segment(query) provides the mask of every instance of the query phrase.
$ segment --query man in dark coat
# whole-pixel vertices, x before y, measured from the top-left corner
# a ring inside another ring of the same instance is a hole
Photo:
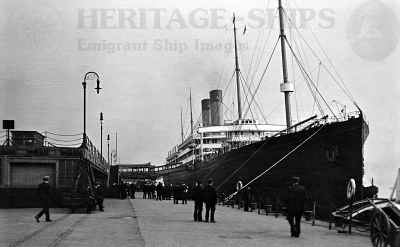
[[[162,194],[163,192],[163,187],[164,187],[161,182],[159,182],[156,187],[157,196],[157,200],[163,200]]]
[[[202,196],[203,190],[200,181],[196,181],[194,190],[193,191],[193,195],[192,195],[194,202],[194,221],[196,221],[201,222],[202,220],[203,199]]]
[[[205,203],[206,207],[205,222],[209,222],[209,218],[210,220],[210,222],[215,223],[214,216],[216,207],[217,199],[217,194],[215,189],[213,186],[213,182],[210,178],[208,181],[208,185],[204,188],[203,193],[203,199]],[[211,211],[211,215],[210,216],[210,211]]]
[[[291,231],[291,237],[299,237],[301,230],[300,224],[302,215],[304,211],[304,204],[306,199],[306,195],[305,188],[299,184],[300,178],[298,177],[292,177],[292,184],[289,186],[288,191],[286,203],[287,203],[287,211],[288,215],[287,218],[289,222]]]
[[[188,191],[188,187],[187,185],[183,183],[181,186],[181,193],[182,197],[181,195],[182,199],[181,197],[182,201],[182,204],[187,204]]]
[[[51,222],[49,210],[50,198],[50,191],[49,178],[50,177],[46,176],[43,178],[43,182],[39,184],[38,189],[38,196],[41,203],[42,209],[34,218],[35,218],[37,222],[41,222],[39,220],[44,213],[46,222]]]
[[[173,194],[174,204],[178,204],[180,199],[181,199],[181,195],[180,190],[181,190],[179,185],[177,184],[173,186]]]

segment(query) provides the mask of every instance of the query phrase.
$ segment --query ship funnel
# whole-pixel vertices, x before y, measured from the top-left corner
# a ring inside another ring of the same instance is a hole
[[[220,126],[224,124],[223,111],[222,94],[222,90],[213,90],[211,91],[210,92],[210,98],[211,118],[211,125],[214,126]]]
[[[203,99],[202,101],[201,99],[202,116],[202,123],[203,127],[206,127],[211,125],[211,120],[210,103],[210,99]]]

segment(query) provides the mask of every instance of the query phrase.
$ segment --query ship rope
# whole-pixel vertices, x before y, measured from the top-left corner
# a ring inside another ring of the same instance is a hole
[[[323,63],[319,62],[318,66],[318,70],[317,74],[316,83],[317,89],[319,85],[320,76],[321,66],[321,64]],[[314,101],[312,110],[312,114],[316,113],[315,112],[315,108],[316,102]]]
[[[317,38],[314,32],[310,29],[310,31],[312,34],[322,52],[334,71],[335,75],[328,68],[325,63],[323,63],[321,59],[316,52],[307,41],[301,33],[287,13],[284,9],[284,13],[289,23],[296,31],[300,37],[310,50],[314,57],[321,63],[322,67],[328,74],[331,78],[343,92],[359,110],[360,108],[354,98],[350,91],[347,87],[346,84],[338,72],[329,56],[322,46],[320,42]]]
[[[246,90],[243,84],[244,80],[243,82],[241,81],[240,83],[242,86],[245,97],[245,103],[246,101],[249,105],[248,94],[252,94],[251,93],[250,89],[248,89],[249,91],[250,92],[246,93]],[[255,119],[255,117],[252,110],[250,109],[250,111],[252,119]],[[259,130],[257,125],[254,121],[253,124],[255,127],[258,132]],[[242,129],[243,125],[238,125],[240,126],[240,130]],[[250,137],[249,136],[249,141],[251,141]],[[262,115],[262,112],[260,109],[261,113]],[[246,114],[244,117],[246,118]],[[255,100],[254,102],[256,102]],[[248,106],[250,107],[250,105]]]
[[[240,166],[223,181],[217,188],[219,188],[230,179],[242,168],[261,150],[269,141],[269,139],[271,139],[280,135],[283,133],[284,133],[297,126],[295,125],[291,127],[284,130],[282,130],[275,134],[265,141],[263,141],[265,142],[251,154],[249,158],[244,161]],[[316,117],[317,116],[315,116],[308,119],[298,123],[297,125],[299,125],[308,121]],[[206,177],[207,177],[211,174],[212,174],[215,169],[208,173]],[[323,119],[326,117],[322,118]]]
[[[250,107],[254,100],[255,96],[257,93],[260,87],[261,83],[263,80],[264,76],[265,76],[271,62],[273,56],[276,50],[276,48],[280,39],[279,36],[278,38],[271,53],[266,66],[260,78],[257,86],[254,92],[251,96],[251,100],[250,101],[249,106],[245,112],[244,115],[247,115],[248,112]]]
[[[255,103],[257,107],[260,112],[260,114],[263,118],[266,124],[268,123],[267,118],[266,118],[263,110],[259,103],[258,104],[257,100],[254,100],[254,104]],[[242,73],[240,71],[239,73],[243,81],[247,88],[248,92],[248,94],[252,95],[252,92],[250,86],[246,80],[245,79]],[[250,103],[247,99],[247,94],[246,97],[247,102],[249,105],[248,107],[250,108]],[[244,91],[246,91],[245,88]]]
[[[262,34],[264,34],[265,29],[263,28],[258,34],[257,39],[255,44],[247,71],[246,75],[246,79],[247,81],[252,73],[251,79],[251,83],[252,81],[253,83],[254,75],[258,69],[259,66],[261,61],[262,55],[263,54],[266,47],[266,44],[271,36],[272,32],[272,28],[270,28],[267,38],[267,42],[265,42],[261,52],[258,52],[257,61],[254,61],[255,56],[257,52],[258,48],[261,48],[261,38]],[[265,8],[265,9],[269,9],[271,0],[268,0],[267,4]],[[268,12],[265,12],[264,19],[268,18]],[[275,17],[272,19],[274,23],[275,21]],[[277,9],[274,14],[275,16],[277,12]]]
[[[333,111],[329,104],[327,102],[325,98],[320,91],[316,86],[313,81],[311,77],[305,69],[303,65],[297,56],[293,49],[293,48],[287,39],[285,39],[285,40],[297,63],[304,76],[306,81],[308,80],[314,88],[314,89],[318,94],[324,102],[328,109],[336,119],[337,120],[339,120],[335,113]]]
[[[270,28],[270,29],[267,35],[266,41],[265,41],[261,51],[260,50],[259,55],[257,59],[258,61],[253,65],[256,65],[251,67],[255,67],[254,68],[251,76],[250,85],[252,85],[255,79],[256,75],[259,70],[261,63],[263,55],[263,54],[267,54],[266,50],[268,42],[273,35],[272,34],[273,28]],[[273,15],[271,26],[272,27],[273,27],[277,18],[278,13],[278,9],[276,9]],[[250,76],[250,71],[249,74],[248,76]],[[269,7],[269,2],[268,5]]]
[[[239,192],[247,187],[258,179],[266,174],[296,151],[305,144],[309,141],[322,130],[325,126],[325,124],[324,124],[320,127],[312,134],[304,140],[298,145],[293,149],[290,151],[280,159],[277,161],[275,163],[260,174],[254,178],[246,184],[239,190],[233,193],[224,199],[224,201],[227,201],[231,199],[239,193]],[[220,184],[217,188],[218,189],[228,180],[224,180],[224,182]]]

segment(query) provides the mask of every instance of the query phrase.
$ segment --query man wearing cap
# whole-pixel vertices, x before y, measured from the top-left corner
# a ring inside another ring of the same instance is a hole
[[[195,186],[195,187],[193,190],[193,195],[192,195],[194,202],[194,221],[196,221],[201,222],[202,220],[203,199],[202,195],[203,191],[203,189],[200,181],[196,181]]]
[[[50,193],[49,176],[45,176],[43,179],[43,182],[39,184],[38,189],[38,195],[41,203],[42,209],[34,218],[35,218],[38,223],[39,221],[39,220],[44,213],[46,222],[51,222],[49,210],[50,198]]]
[[[209,222],[209,215],[210,217],[210,222],[215,224],[214,217],[217,201],[217,194],[215,189],[213,186],[213,182],[210,178],[208,181],[208,185],[204,188],[203,193],[203,199],[205,203],[206,207],[205,222]]]
[[[297,177],[292,177],[292,184],[288,187],[287,202],[287,211],[288,215],[287,218],[289,222],[290,226],[291,233],[291,237],[299,237],[301,230],[300,224],[302,215],[304,211],[304,204],[306,199],[306,195],[305,188],[299,184],[301,178]]]

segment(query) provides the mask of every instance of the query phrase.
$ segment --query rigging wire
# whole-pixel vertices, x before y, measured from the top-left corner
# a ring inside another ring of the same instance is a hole
[[[265,122],[265,123],[269,123],[268,122],[261,107],[255,99],[254,102],[255,102],[258,109]],[[252,94],[252,92],[250,87],[247,82],[244,78],[241,72],[239,73],[246,86],[248,91],[251,96]],[[250,102],[248,102],[249,106],[248,104],[249,109],[251,107]]]
[[[297,95],[296,84],[295,69],[294,62],[294,58],[292,54],[291,55],[291,59],[292,77],[294,89],[295,109],[296,107],[296,120],[299,121],[299,107]],[[291,27],[289,30],[290,41],[291,40],[293,40],[293,32]]]
[[[223,100],[226,93],[230,86],[235,74],[235,72],[234,70],[230,79],[227,83],[223,91],[223,98],[222,96]]]
[[[294,46],[297,48],[298,52],[298,57],[301,64],[306,64],[304,65],[305,67],[309,67],[307,64],[308,64],[307,60],[303,59],[302,52],[304,55],[304,57],[306,57],[303,49],[302,46],[298,45],[298,44],[295,39],[291,36]],[[315,94],[316,94],[311,86],[310,86],[308,81],[306,79],[306,83],[308,88],[314,99],[313,105],[317,104],[319,106],[319,110],[322,115],[324,115],[323,108],[322,108],[320,103],[319,103],[318,99]],[[293,23],[289,20],[289,18],[286,12],[286,16],[288,20],[289,26],[295,28],[296,28]],[[292,63],[294,57],[292,53]],[[297,97],[295,96],[296,104],[297,102]],[[290,30],[292,35],[292,28]],[[301,71],[302,74],[304,75],[303,71]],[[311,76],[310,74],[310,78],[312,78]],[[305,60],[305,62],[302,61]],[[307,71],[306,68],[305,71]]]
[[[316,86],[318,87],[319,86],[320,74],[321,66],[321,62],[319,62],[317,76]],[[312,110],[312,114],[314,114],[315,108],[315,106],[316,102],[314,101]]]
[[[333,70],[337,77],[338,77],[339,81],[338,82],[331,72],[325,66],[325,64],[323,64],[325,68],[330,75],[331,77],[339,87],[352,102],[358,109],[360,109],[351,92],[347,87],[342,77],[331,60],[326,51],[321,44],[321,43],[318,38],[315,34],[311,27],[310,29],[309,29],[314,38],[325,57],[331,66]],[[297,6],[298,6],[295,0],[292,2]],[[310,48],[310,45],[305,41],[305,42]],[[341,81],[342,85],[339,85]],[[301,39],[305,40],[303,37]]]
[[[255,77],[259,68],[261,64],[262,55],[266,53],[265,52],[267,45],[269,41],[272,36],[272,32],[275,21],[275,20],[277,16],[278,9],[276,9],[274,13],[272,22],[271,27],[267,35],[267,38],[261,51],[259,54],[258,58],[258,62],[257,62],[253,73],[250,80],[249,84],[252,85],[255,79]]]
[[[261,35],[264,31],[264,29],[262,29],[258,34],[256,41],[256,43],[253,50],[251,57],[249,67],[248,65],[246,76],[246,78],[247,80],[250,75],[252,71],[252,67],[254,60],[255,55],[259,44],[260,42]]]
[[[271,53],[267,63],[266,67],[263,72],[261,76],[257,86],[253,94],[252,95],[250,102],[250,106],[251,105],[260,87],[262,81],[269,67],[271,61],[276,49],[278,43],[280,39],[280,37],[278,37],[278,38]],[[244,115],[247,115],[247,113],[249,109],[247,109]]]
[[[242,82],[240,81],[242,83],[240,83],[242,87],[245,97],[245,102],[249,103],[247,93]],[[252,110],[250,108],[250,112],[253,120],[254,119],[255,119],[254,115]],[[255,125],[257,130],[258,130],[257,125]],[[242,125],[238,125],[241,127],[242,127]],[[246,119],[246,114],[245,117]]]
[[[226,113],[228,112],[232,115],[230,116],[234,116],[234,114],[233,110],[228,107],[224,102],[222,102],[223,106],[227,109],[224,111],[224,116],[226,116]]]
[[[322,130],[325,125],[323,125],[319,128],[312,134],[304,140],[280,159],[260,174],[254,178],[246,184],[239,190],[233,193],[224,200],[226,201],[230,199],[236,195],[236,194],[242,190],[247,187],[255,181],[259,179],[259,178],[263,176],[275,167],[292,154],[306,143],[317,134]],[[224,184],[222,183],[216,188],[218,189]]]
[[[322,61],[321,59],[316,52],[306,40],[299,30],[294,26],[295,30],[296,30],[300,37],[310,50],[314,57],[320,61],[322,65],[322,66],[328,73],[332,79],[343,92],[352,102],[358,109],[360,109],[357,103],[351,93],[347,88],[346,85],[338,72],[334,69],[334,70],[340,80],[340,81],[337,80],[333,74]],[[331,60],[323,49],[322,46],[318,40],[315,36],[315,34],[313,34],[315,39],[316,39],[317,43],[320,47],[328,61],[331,65],[334,68],[334,66]],[[285,10],[284,12],[288,20],[288,22],[293,23],[291,19],[287,14]]]
[[[254,57],[255,55],[260,42],[261,34],[263,34],[265,30],[264,27],[258,34],[256,42],[251,58],[249,66],[247,70],[246,76],[246,80],[248,80],[250,75],[252,71],[251,71],[253,66],[252,66],[254,61]],[[266,10],[268,10],[270,5],[271,0],[269,0],[267,1]],[[268,12],[266,12],[264,16],[264,20],[266,19]],[[262,54],[263,52],[259,53]]]
[[[329,110],[333,115],[336,119],[336,120],[340,120],[338,118],[331,108],[329,104],[328,104],[323,96],[319,90],[315,85],[312,80],[310,76],[305,69],[294,52],[292,47],[286,38],[285,40],[289,47],[298,64],[299,67],[303,72],[306,77],[305,80],[307,77],[309,81],[314,87],[314,88],[319,95],[322,99],[326,105]]]
[[[332,61],[328,55],[327,54],[325,50],[320,43],[316,36],[312,30],[310,30],[312,34],[318,45],[322,51],[325,56],[327,60],[330,64],[333,70],[340,81],[341,81],[343,87],[342,91],[343,90],[349,94],[347,95],[353,102],[356,106],[358,106],[354,99],[353,95],[352,95],[350,90],[347,88],[346,84],[341,76],[338,72]],[[332,79],[334,79],[333,76]],[[337,83],[339,83],[338,81]]]
[[[302,63],[296,60],[296,62],[298,65],[300,69],[301,75],[303,76],[306,83],[306,85],[310,92],[317,106],[319,111],[320,111],[321,115],[325,115],[323,108],[320,102],[319,101],[315,89],[314,91],[311,85],[312,84],[311,77],[307,77],[308,75],[304,68],[300,66],[301,64]],[[297,59],[297,57],[294,52],[294,51],[291,50],[293,57]]]

